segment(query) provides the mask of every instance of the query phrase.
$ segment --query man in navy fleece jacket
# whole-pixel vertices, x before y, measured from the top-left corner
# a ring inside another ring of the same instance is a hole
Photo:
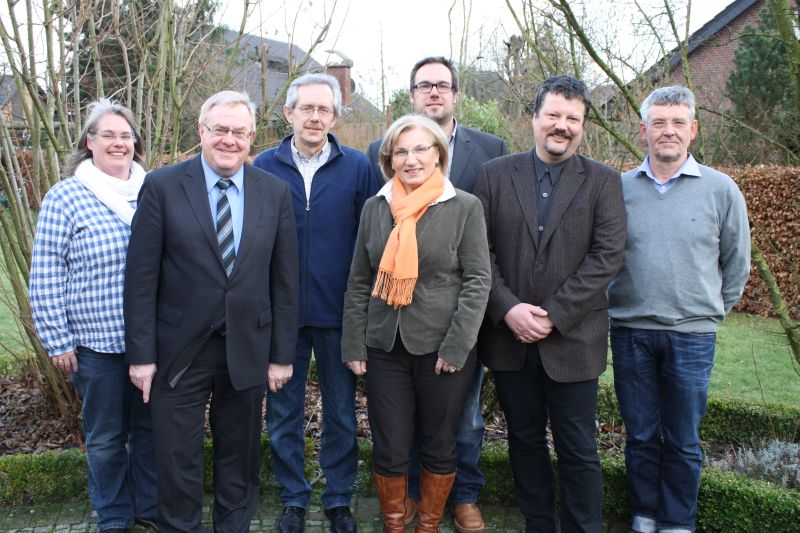
[[[342,98],[338,81],[328,74],[307,74],[291,82],[283,112],[293,127],[293,134],[285,138],[278,147],[262,152],[253,164],[284,179],[290,186],[297,224],[300,268],[300,310],[299,333],[292,379],[277,393],[267,392],[267,422],[275,474],[282,487],[281,498],[284,509],[277,530],[287,533],[302,532],[312,487],[304,477],[304,405],[310,357],[314,353],[322,398],[323,420],[320,465],[326,480],[322,501],[333,532],[356,532],[356,526],[349,508],[358,460],[355,412],[355,376],[341,363],[341,334],[343,302],[361,211],[365,201],[377,192],[377,179],[367,158],[360,152],[340,144],[330,130],[342,113]]]

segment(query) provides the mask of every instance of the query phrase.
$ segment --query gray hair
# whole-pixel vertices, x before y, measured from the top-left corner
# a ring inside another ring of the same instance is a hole
[[[339,81],[331,75],[323,73],[310,73],[301,76],[292,81],[288,90],[285,103],[285,108],[293,109],[297,103],[298,97],[298,91],[300,87],[308,85],[323,84],[328,85],[332,92],[334,100],[334,112],[337,117],[342,116],[342,95]]]
[[[391,124],[385,133],[379,151],[379,162],[381,171],[386,179],[392,178],[393,171],[391,165],[392,151],[397,140],[402,133],[415,129],[427,130],[434,137],[434,144],[438,150],[440,160],[439,165],[442,174],[446,174],[449,160],[449,142],[443,130],[435,121],[422,115],[410,114],[400,118]]]
[[[683,86],[676,85],[659,88],[650,93],[642,103],[640,109],[640,115],[643,123],[647,123],[647,114],[650,107],[654,105],[665,106],[686,106],[689,110],[689,117],[692,121],[695,117],[695,98],[691,90]]]
[[[97,100],[88,104],[83,128],[80,133],[75,149],[70,155],[65,170],[65,176],[72,176],[80,164],[85,160],[93,157],[93,153],[88,147],[88,138],[94,136],[97,132],[98,124],[103,117],[110,114],[118,115],[126,120],[130,127],[134,142],[133,160],[143,166],[144,162],[144,151],[142,139],[136,129],[134,115],[130,109],[117,101],[104,98]]]
[[[211,109],[215,106],[219,105],[224,106],[245,105],[248,109],[252,124],[252,131],[256,130],[255,105],[246,93],[227,90],[215,93],[202,104],[198,121],[199,124],[205,124],[206,118]]]

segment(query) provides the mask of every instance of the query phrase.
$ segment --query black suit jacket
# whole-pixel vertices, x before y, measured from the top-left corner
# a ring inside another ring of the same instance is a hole
[[[454,152],[450,159],[451,164],[450,179],[454,186],[469,193],[473,191],[477,175],[482,164],[492,159],[507,154],[507,146],[502,138],[460,125],[457,126],[454,148]],[[382,139],[378,139],[369,145],[367,155],[374,167],[377,176],[382,176],[379,161],[379,152]]]
[[[486,218],[492,268],[492,284],[486,316],[479,338],[479,356],[486,366],[494,370],[520,370],[524,364],[527,345],[517,342],[504,321],[505,314],[515,305],[523,301],[546,309],[555,327],[549,337],[537,342],[543,365],[551,379],[561,382],[577,382],[596,378],[606,367],[608,326],[606,288],[621,267],[626,237],[626,215],[619,172],[578,154],[569,159],[562,171],[544,229],[539,232],[533,151],[495,159],[483,166],[477,180],[475,194],[482,201]]]
[[[231,278],[226,276],[218,246],[200,156],[187,161],[153,171],[146,176],[133,221],[127,260],[124,305],[126,329],[126,361],[131,364],[157,363],[159,377],[174,385],[181,371],[186,367],[214,330],[225,333],[227,365],[232,384],[238,390],[265,384],[268,363],[290,364],[294,359],[298,316],[298,267],[295,222],[288,185],[275,176],[246,164],[244,168],[244,208],[242,234]]]

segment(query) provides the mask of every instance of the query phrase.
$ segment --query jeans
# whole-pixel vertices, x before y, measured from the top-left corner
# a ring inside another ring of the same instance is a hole
[[[97,514],[98,529],[125,528],[134,517],[156,517],[156,481],[152,426],[149,408],[142,400],[142,394],[130,381],[124,355],[100,353],[84,347],[77,347],[78,371],[72,374],[73,383],[83,399],[82,413],[87,453],[89,499]]]
[[[620,409],[627,432],[625,454],[629,496],[635,525],[645,533],[649,531],[692,532],[694,528],[702,463],[699,426],[706,410],[707,393],[713,362],[716,334],[712,332],[692,333],[658,330],[648,330],[613,327],[611,333],[615,386]]]
[[[478,362],[475,370],[475,374],[466,397],[459,427],[456,438],[458,461],[455,480],[448,499],[449,505],[454,505],[477,502],[479,493],[485,483],[485,478],[477,466],[481,455],[484,429],[484,422],[481,411],[480,396],[484,373],[483,366]],[[408,475],[408,495],[413,499],[420,501],[419,484],[419,461],[417,452],[419,443],[415,437],[412,449],[412,461]]]
[[[341,328],[302,327],[299,332],[292,379],[277,393],[267,392],[267,424],[275,474],[282,487],[280,498],[284,506],[308,507],[312,488],[304,476],[304,409],[307,379],[312,349],[315,357],[321,395],[323,422],[319,463],[326,480],[321,500],[326,509],[350,504],[357,469],[358,455],[355,412],[355,375],[341,362]]]

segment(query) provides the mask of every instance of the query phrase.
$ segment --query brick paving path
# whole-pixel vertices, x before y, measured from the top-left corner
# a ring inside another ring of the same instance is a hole
[[[0,532],[7,533],[92,533],[97,531],[93,514],[88,502],[72,502],[68,503],[42,505],[33,507],[0,508]],[[524,519],[516,507],[508,508],[500,506],[480,504],[486,523],[486,532],[503,532],[512,533],[524,531]],[[381,533],[382,523],[379,513],[379,504],[376,497],[356,497],[353,502],[352,508],[357,520],[360,533]],[[281,508],[277,498],[273,495],[262,494],[262,501],[255,518],[251,523],[250,532],[274,532]],[[307,510],[305,533],[322,533],[328,531],[328,523],[316,496]],[[441,533],[456,533],[448,512],[441,523]],[[204,523],[207,531],[211,531],[209,500],[206,500],[204,511]],[[625,533],[628,529],[618,524],[612,524],[606,528],[607,533]],[[145,533],[149,530],[137,526],[129,528],[129,533]],[[406,531],[413,532],[413,527],[409,527]]]

